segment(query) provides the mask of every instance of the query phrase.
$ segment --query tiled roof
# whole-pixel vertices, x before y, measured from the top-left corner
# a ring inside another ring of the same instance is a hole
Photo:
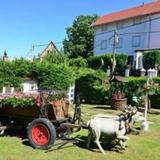
[[[147,4],[143,4],[139,6],[132,8],[131,8],[124,10],[109,14],[103,16],[99,18],[96,22],[92,24],[92,26],[96,26],[105,24],[109,23],[123,20],[131,18],[140,16],[149,15],[157,13],[160,13],[160,1],[156,1],[156,2],[149,3]]]

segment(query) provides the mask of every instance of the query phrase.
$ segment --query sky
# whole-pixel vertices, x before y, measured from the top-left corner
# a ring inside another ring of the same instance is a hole
[[[66,28],[71,26],[76,16],[83,15],[91,15],[96,14],[100,16],[110,13],[136,6],[144,3],[152,2],[154,0],[0,0],[0,56],[2,56],[5,50],[6,50],[10,58],[23,57],[27,58],[32,53],[35,55],[47,46],[36,47],[32,52],[29,51],[33,45],[37,45],[48,44],[51,40],[56,44],[58,48],[62,46],[62,42],[66,36]]]

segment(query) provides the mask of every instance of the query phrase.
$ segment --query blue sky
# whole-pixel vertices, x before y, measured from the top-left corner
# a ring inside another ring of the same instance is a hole
[[[143,3],[151,2],[151,0],[0,0],[0,57],[3,53],[5,49],[11,58],[25,56],[30,49],[32,45],[45,44],[51,41],[55,42],[62,42],[66,36],[66,32],[65,28],[66,28],[72,25],[72,23],[76,16],[82,15],[90,15],[97,14],[101,16],[108,13],[113,12],[127,8],[136,6]],[[38,47],[34,51],[34,55],[43,48]],[[57,44],[59,48],[60,44]]]

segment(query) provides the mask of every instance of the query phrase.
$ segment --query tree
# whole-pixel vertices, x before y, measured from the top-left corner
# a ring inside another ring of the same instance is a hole
[[[66,62],[67,61],[66,57],[67,59],[66,55],[62,54],[64,53],[52,51],[48,53],[44,58],[44,60],[49,62],[50,63],[57,64],[61,64]]]
[[[79,56],[84,57],[82,58],[87,58],[92,55],[93,55],[93,47],[94,31],[91,25],[98,17],[97,15],[90,16],[86,16],[80,15],[82,16],[78,16],[74,21],[72,26],[66,29],[67,31],[67,36],[68,38],[63,41],[64,49],[64,51],[67,55],[68,53],[69,58],[76,58]]]

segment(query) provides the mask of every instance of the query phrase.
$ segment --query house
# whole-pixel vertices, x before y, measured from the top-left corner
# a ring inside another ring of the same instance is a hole
[[[33,80],[29,78],[25,78],[27,79],[24,79],[22,83],[23,89],[23,93],[33,93],[38,91],[38,84],[36,80]]]
[[[140,49],[146,49],[160,48],[160,0],[158,0],[151,3],[144,4],[144,3],[136,7],[131,8],[113,13],[105,15],[101,17],[94,23],[92,25],[94,28],[94,54],[97,55],[108,53],[111,53],[113,50],[113,43],[114,35],[117,31],[116,52],[119,53],[126,53],[130,56],[129,57],[131,60],[136,59],[136,55],[134,51]]]
[[[36,80],[29,78],[25,78],[22,83],[22,92],[25,94],[34,94],[38,93],[38,82]],[[70,86],[67,91],[67,96],[70,103],[74,103],[75,93],[75,84],[74,84]],[[11,94],[9,93],[13,94],[15,91],[16,93],[16,88],[14,87],[9,86],[6,86],[2,87],[2,92],[0,92],[0,93],[7,94]]]
[[[29,78],[25,78],[22,83],[22,92],[25,93],[37,93],[38,91],[38,86],[37,81]],[[16,88],[15,87],[7,86],[3,86],[2,91],[2,93],[6,94],[7,93],[12,93],[16,92]]]
[[[40,60],[44,60],[43,59],[48,53],[53,52],[59,52],[57,48],[53,42],[51,41],[47,46],[42,52],[39,56]]]

